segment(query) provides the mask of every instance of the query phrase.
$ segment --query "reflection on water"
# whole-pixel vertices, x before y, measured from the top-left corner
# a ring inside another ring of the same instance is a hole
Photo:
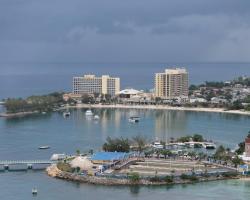
[[[162,141],[168,142],[171,137],[173,138],[175,137],[174,132],[175,131],[183,132],[185,130],[187,119],[185,112],[161,111],[155,111],[155,138]]]
[[[250,116],[245,116],[214,113],[176,111],[161,110],[125,109],[92,109],[94,115],[98,115],[101,119],[97,120],[89,119],[85,116],[86,109],[70,109],[71,114],[69,118],[64,118],[62,112],[53,113],[44,115],[34,115],[21,118],[4,119],[0,118],[0,157],[4,158],[15,157],[26,159],[29,157],[44,159],[50,157],[52,153],[74,153],[77,148],[84,152],[90,149],[99,149],[108,136],[113,137],[118,137],[131,138],[137,135],[141,135],[145,136],[150,140],[157,140],[168,141],[171,137],[175,138],[186,135],[198,133],[203,135],[207,139],[216,141],[234,149],[236,144],[242,141],[250,129]],[[128,123],[129,116],[140,116],[140,123]],[[37,148],[43,145],[48,145],[52,148],[47,151],[38,151]]]

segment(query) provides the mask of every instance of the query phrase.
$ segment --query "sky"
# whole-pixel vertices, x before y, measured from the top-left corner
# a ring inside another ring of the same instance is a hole
[[[118,62],[163,62],[167,61],[190,62],[250,62],[250,0],[245,0],[0,0],[0,62]]]

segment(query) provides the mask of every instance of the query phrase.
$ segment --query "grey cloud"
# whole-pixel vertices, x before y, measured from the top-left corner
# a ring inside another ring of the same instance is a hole
[[[249,52],[250,47],[249,42],[249,15],[250,0],[244,0],[155,0],[108,0],[102,1],[96,0],[0,0],[0,60],[44,60],[50,61],[54,60],[101,61],[162,61],[167,60],[190,61],[237,60],[250,60],[245,52]]]

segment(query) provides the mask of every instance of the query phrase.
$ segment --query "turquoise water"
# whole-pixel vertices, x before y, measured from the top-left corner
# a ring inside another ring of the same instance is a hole
[[[175,111],[132,110],[118,109],[97,109],[92,111],[100,116],[100,120],[96,122],[85,118],[85,109],[78,110],[71,110],[72,115],[68,118],[63,118],[62,113],[57,113],[28,117],[17,119],[0,119],[0,159],[48,159],[52,153],[74,153],[77,148],[82,151],[87,151],[92,148],[98,150],[108,136],[117,137],[131,137],[138,134],[144,135],[151,140],[156,139],[167,140],[171,137],[178,137],[182,135],[197,133],[203,134],[205,138],[217,141],[229,147],[234,148],[237,143],[243,140],[250,128],[250,117],[230,114]],[[112,187],[96,186],[85,184],[79,184],[51,178],[47,176],[44,172],[11,172],[7,173],[0,173],[0,185],[1,199],[56,199],[67,200],[71,198],[76,199],[118,199],[161,199],[201,199],[249,199],[250,191],[250,182],[237,180],[231,181],[214,182],[182,186],[164,187]],[[142,118],[139,124],[132,124],[128,122],[129,115],[138,115]],[[39,191],[38,196],[32,198],[31,190],[35,185]],[[51,149],[42,151],[37,148],[43,145],[50,145]]]

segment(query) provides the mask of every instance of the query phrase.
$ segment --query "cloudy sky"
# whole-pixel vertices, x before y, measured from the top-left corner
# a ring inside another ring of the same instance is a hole
[[[250,0],[244,0],[0,0],[0,62],[87,62],[162,62],[167,61],[190,62],[196,61],[200,62],[250,62]]]

